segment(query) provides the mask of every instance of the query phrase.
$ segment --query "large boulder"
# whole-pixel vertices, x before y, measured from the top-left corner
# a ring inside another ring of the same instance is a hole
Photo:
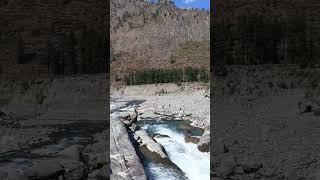
[[[62,157],[60,158],[68,159],[76,161],[79,161],[80,159],[80,150],[81,146],[77,145],[72,145],[64,149],[58,153],[58,156]]]
[[[148,111],[139,116],[141,118],[154,118],[158,117],[155,113],[151,111]]]
[[[201,136],[199,141],[197,145],[198,145],[198,149],[202,152],[209,152],[210,150],[210,134],[203,134],[205,135]]]
[[[216,176],[222,178],[228,178],[233,174],[236,172],[236,162],[231,152],[227,153],[221,154],[215,157],[214,162],[214,167]]]
[[[245,159],[247,160],[242,160],[242,162],[240,164],[243,170],[246,174],[248,174],[256,172],[262,168],[263,168],[263,164],[260,162],[254,159]]]
[[[124,112],[120,112],[119,111],[118,116],[123,122],[126,126],[131,126],[131,124],[136,122],[137,120],[137,112],[135,108],[131,108],[133,109],[128,109],[130,110]]]
[[[146,174],[138,156],[133,146],[130,141],[126,128],[123,122],[116,116],[111,116],[110,121],[110,127],[112,127],[110,130],[110,159],[111,163],[110,164],[111,171],[110,178],[114,180],[134,179],[137,180],[146,180],[147,178]]]
[[[188,136],[186,138],[185,136],[185,141],[186,143],[190,143],[197,144],[200,140],[198,137]]]
[[[156,153],[156,154],[160,155],[161,158],[168,158],[164,148],[151,137],[148,134],[145,130],[139,130],[134,133],[141,139],[141,143],[140,146],[146,145],[145,146],[146,148],[152,152]]]

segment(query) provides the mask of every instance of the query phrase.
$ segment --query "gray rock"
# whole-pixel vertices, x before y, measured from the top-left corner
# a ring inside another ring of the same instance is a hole
[[[63,166],[65,173],[64,172],[65,177],[68,177],[68,179],[81,179],[84,175],[84,171],[86,167],[85,166],[82,162],[78,161],[62,159],[60,162],[61,166]]]
[[[201,136],[199,141],[198,144],[198,149],[202,152],[209,152],[210,150],[210,134],[206,134],[202,136]]]
[[[25,170],[25,173],[27,177],[31,178],[50,179],[48,178],[58,177],[63,174],[64,174],[65,171],[63,166],[60,164],[60,160],[62,159],[47,159],[43,160],[39,160],[33,161],[33,165]]]
[[[135,180],[146,180],[147,178],[146,174],[138,156],[137,155],[135,150],[129,139],[126,128],[123,122],[117,117],[111,116],[110,121],[110,127],[112,127],[110,130],[110,156],[111,164],[110,162],[111,171],[110,178],[114,180],[134,179]]]
[[[236,167],[236,174],[244,174],[244,171],[241,166],[237,166],[239,167]]]
[[[168,158],[166,153],[163,147],[158,143],[151,137],[148,134],[145,130],[139,130],[134,133],[138,136],[139,136],[142,141],[141,145],[146,145],[146,148],[150,150],[152,152],[154,152],[160,155],[162,159],[163,158]]]
[[[1,166],[0,169],[0,179],[3,180],[26,180],[28,179],[25,175],[22,169],[19,168],[12,165],[7,165],[9,166]]]
[[[142,118],[154,118],[159,117],[152,111],[147,111],[145,112],[138,117]]]
[[[211,154],[215,156],[223,153],[227,153],[229,150],[224,143],[225,142],[220,141],[216,141],[212,143],[214,144],[211,146],[212,148],[210,151]]]
[[[93,171],[88,174],[88,180],[106,180],[108,177],[107,169],[108,169],[107,165],[106,165],[101,168]]]
[[[129,111],[125,112],[119,112],[118,117],[123,121],[125,125],[130,126],[131,126],[131,124],[136,122],[137,120],[137,113],[134,111]]]
[[[109,156],[109,152],[107,151],[108,143],[109,141],[105,138],[108,138],[103,136],[105,136],[103,132],[102,134],[97,135],[97,136],[95,139],[97,142],[86,146],[83,151],[81,151],[84,157],[87,157],[88,163],[90,169],[95,169],[101,166],[102,165],[106,165],[108,162]]]
[[[263,167],[262,163],[258,162],[254,160],[245,160],[240,163],[240,164],[243,169],[243,171],[247,174],[249,174],[257,171]]]
[[[133,122],[129,128],[131,131],[136,131],[138,128],[136,124],[134,123]]]
[[[216,157],[216,168],[215,166],[216,173],[218,177],[227,178],[232,174],[236,172],[236,163],[234,158],[231,152],[228,153],[220,154],[220,155]]]
[[[167,135],[165,135],[156,133],[152,135],[154,136],[152,137],[157,138],[171,138]]]
[[[196,144],[201,140],[197,137],[188,136],[186,137],[185,138],[185,142],[187,143],[191,143]]]
[[[80,160],[80,146],[78,145],[73,145],[71,146],[70,146],[64,149],[58,153],[58,156],[60,156],[64,158],[64,159],[68,159],[78,161]]]

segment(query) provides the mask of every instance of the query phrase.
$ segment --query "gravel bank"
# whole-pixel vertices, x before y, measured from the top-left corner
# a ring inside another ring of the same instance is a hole
[[[123,87],[121,88],[111,90],[111,111],[123,106],[130,101],[141,101],[137,110],[141,112],[149,111],[156,114],[170,115],[174,115],[176,117],[182,117],[182,119],[187,119],[193,121],[192,125],[201,128],[205,128],[210,126],[210,102],[208,84],[190,83],[186,83],[179,86],[179,85],[169,83],[167,84],[158,84]]]

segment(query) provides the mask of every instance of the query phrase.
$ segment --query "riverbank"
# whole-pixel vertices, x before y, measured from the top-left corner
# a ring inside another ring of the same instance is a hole
[[[210,107],[209,90],[206,84],[188,83],[181,84],[170,84],[146,85],[123,87],[111,90],[111,100],[110,109],[113,117],[123,124],[123,132],[118,132],[118,134],[128,134],[131,138],[131,142],[123,141],[119,139],[111,140],[111,152],[117,152],[118,155],[112,155],[114,159],[111,163],[112,172],[118,177],[120,173],[124,176],[134,176],[129,172],[141,172],[141,165],[144,166],[145,172],[141,174],[139,178],[144,179],[145,177],[159,179],[166,177],[168,179],[193,179],[201,174],[201,179],[209,178],[210,174],[209,165],[209,152],[210,130],[209,132],[210,119],[209,115]],[[121,152],[114,150],[120,144],[127,144],[128,147],[133,146],[137,154],[131,151],[131,157],[138,156],[140,160],[140,164],[133,166],[124,172],[124,168],[114,166],[120,163],[120,158],[130,163],[132,158],[127,157]],[[193,169],[184,162],[188,159],[202,165],[197,168]]]
[[[108,150],[109,139],[108,136],[108,130],[109,122],[107,122],[105,113],[106,109],[105,101],[106,97],[105,89],[106,91],[105,74],[89,75],[62,77],[51,79],[40,79],[29,81],[16,82],[10,81],[0,82],[1,86],[0,129],[0,179],[60,179],[64,178],[69,179],[106,179],[107,177],[109,155]]]
[[[216,87],[213,94],[214,102],[212,111],[216,115],[213,119],[213,134],[211,154],[211,176],[215,179],[286,179],[294,180],[301,179],[319,179],[320,175],[318,166],[320,165],[319,156],[320,146],[317,142],[320,137],[320,123],[317,111],[319,107],[312,104],[306,104],[300,103],[309,100],[305,97],[319,97],[319,68],[308,69],[297,66],[283,65],[260,65],[258,66],[233,66],[217,69],[217,75],[214,80]],[[306,111],[306,105],[312,107],[311,111]]]
[[[155,84],[147,85],[127,86],[115,88],[111,88],[111,111],[123,106],[126,102],[131,101],[141,101],[141,103],[137,109],[139,114],[145,114],[141,117],[157,117],[156,113],[157,114],[172,116],[183,119],[192,121],[192,125],[198,127],[209,130],[210,124],[210,92],[208,84],[200,83],[186,83],[178,84],[169,83],[165,84]]]

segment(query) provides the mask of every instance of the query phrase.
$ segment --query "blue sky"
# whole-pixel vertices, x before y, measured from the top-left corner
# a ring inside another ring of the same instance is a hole
[[[174,1],[176,6],[182,8],[198,8],[202,9],[200,8],[210,9],[210,0],[176,0]]]

